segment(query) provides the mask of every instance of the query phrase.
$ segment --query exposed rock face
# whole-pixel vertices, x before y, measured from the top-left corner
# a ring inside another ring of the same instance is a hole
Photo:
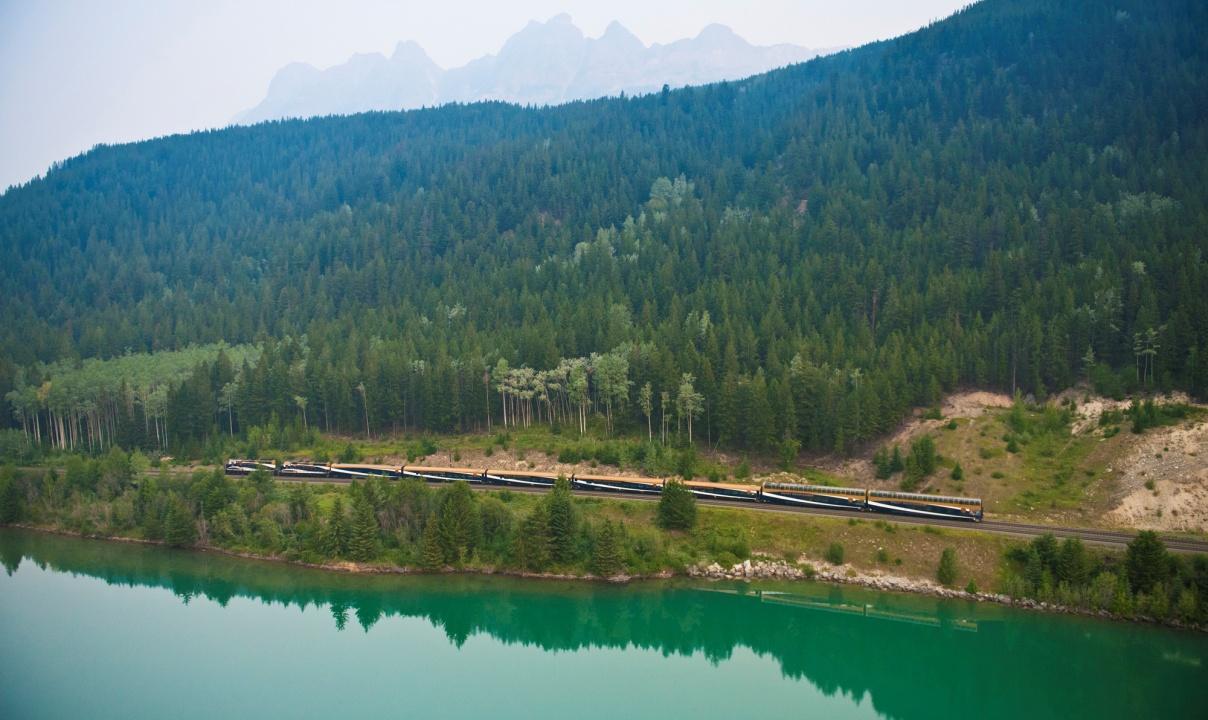
[[[655,92],[665,84],[675,87],[741,78],[811,58],[821,53],[793,45],[753,46],[723,25],[710,25],[694,38],[648,47],[619,23],[612,22],[600,38],[586,38],[565,13],[544,23],[532,22],[506,41],[498,54],[484,56],[456,69],[445,70],[436,65],[416,42],[401,42],[389,59],[377,53],[356,55],[344,64],[323,70],[298,62],[282,68],[273,79],[263,102],[235,118],[235,122],[250,123],[273,119],[351,113],[375,110],[403,110],[446,103],[497,100],[536,105],[546,105],[603,96]]]

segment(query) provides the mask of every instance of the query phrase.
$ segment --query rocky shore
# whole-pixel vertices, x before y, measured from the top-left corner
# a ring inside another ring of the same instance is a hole
[[[810,580],[857,585],[884,591],[918,593],[948,598],[987,601],[1014,604],[1009,596],[991,593],[972,593],[945,587],[933,581],[879,573],[863,573],[848,565],[833,565],[825,564],[819,567],[807,562],[790,563],[785,561],[756,558],[725,567],[716,563],[691,566],[687,569],[688,576],[711,579],[742,580],[747,579]]]
[[[1142,616],[1120,616],[1105,610],[1093,610],[1068,606],[1027,598],[1014,598],[1002,593],[972,592],[946,587],[932,580],[909,578],[883,573],[864,573],[848,565],[823,564],[820,568],[802,560],[796,563],[755,557],[725,568],[717,563],[693,565],[687,568],[687,576],[712,580],[806,580],[855,585],[881,591],[921,594],[944,598],[997,603],[1014,607],[1045,612],[1088,616],[1122,621],[1161,624],[1184,629],[1208,631],[1208,627],[1192,626],[1173,620],[1163,620]]]

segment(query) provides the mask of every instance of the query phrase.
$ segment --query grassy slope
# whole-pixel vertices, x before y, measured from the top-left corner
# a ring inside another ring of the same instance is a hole
[[[1188,417],[1162,427],[1147,429],[1143,435],[1132,434],[1127,418],[1102,425],[1090,421],[1046,428],[1043,414],[1032,409],[1024,414],[1025,431],[1013,432],[1007,410],[993,410],[972,418],[954,418],[957,427],[950,429],[946,422],[930,432],[941,456],[940,469],[926,481],[925,492],[976,496],[985,500],[987,513],[996,517],[1059,525],[1094,526],[1117,524],[1107,513],[1119,502],[1119,478],[1136,460],[1134,455],[1141,442],[1162,444],[1162,438],[1175,430],[1196,427],[1208,420],[1201,409],[1193,409]],[[951,478],[951,469],[959,461],[965,477],[958,481]],[[1185,454],[1189,460],[1194,459],[1197,451],[1167,447],[1167,451]],[[1010,436],[1016,437],[1015,452],[1008,450]]]

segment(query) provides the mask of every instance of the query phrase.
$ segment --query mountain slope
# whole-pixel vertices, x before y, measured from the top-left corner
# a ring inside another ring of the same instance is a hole
[[[292,337],[244,373],[238,422],[245,426],[298,416],[297,395],[332,429],[409,427],[442,430],[484,425],[488,401],[500,413],[497,383],[483,384],[483,370],[498,363],[554,371],[562,360],[620,349],[632,387],[611,397],[593,373],[590,402],[617,404],[618,423],[644,429],[637,391],[651,383],[657,424],[662,391],[673,429],[692,412],[675,402],[688,372],[701,396],[696,435],[741,449],[764,450],[785,442],[843,451],[886,430],[912,405],[935,402],[944,390],[969,383],[1041,395],[1088,375],[1107,392],[1162,385],[1208,393],[1207,162],[1206,9],[1199,3],[988,0],[911,35],[740,81],[629,99],[606,99],[538,110],[491,104],[264,124],[95,150],[0,198],[0,283],[8,382],[32,392],[46,377],[34,368],[17,380],[15,367],[60,357],[103,356],[223,340],[233,343]],[[216,423],[220,416],[213,389],[190,396]]]
[[[294,64],[282,69],[272,82],[265,100],[236,118],[236,122],[251,123],[274,119],[356,113],[362,111],[411,109],[453,102],[500,100],[529,105],[546,105],[603,96],[654,92],[666,84],[675,87],[736,79],[812,58],[820,53],[793,45],[753,46],[722,25],[707,26],[696,38],[647,47],[619,23],[613,22],[599,39],[588,39],[564,13],[544,23],[532,22],[509,39],[497,55],[488,55],[448,72],[436,66],[416,43],[402,43],[389,59],[377,54],[357,55],[344,64],[320,71],[306,64]]]

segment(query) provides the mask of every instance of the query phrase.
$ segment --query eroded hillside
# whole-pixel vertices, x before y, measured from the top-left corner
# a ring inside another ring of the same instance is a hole
[[[1206,532],[1208,523],[1208,412],[1179,393],[1155,399],[1155,405],[1163,420],[1160,425],[1134,433],[1129,401],[1115,401],[1071,390],[1042,407],[1029,406],[1013,417],[1012,400],[1004,394],[977,391],[957,393],[945,399],[938,414],[919,410],[880,446],[897,446],[905,457],[912,443],[927,435],[934,440],[939,459],[937,469],[921,481],[918,491],[980,496],[992,515],[1056,523],[1089,524],[1175,531]],[[849,484],[890,488],[901,486],[903,474],[877,479],[873,456],[875,445],[862,455],[850,460],[819,459],[818,465]],[[953,478],[953,470],[959,463],[961,479]]]

